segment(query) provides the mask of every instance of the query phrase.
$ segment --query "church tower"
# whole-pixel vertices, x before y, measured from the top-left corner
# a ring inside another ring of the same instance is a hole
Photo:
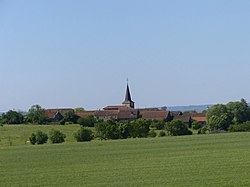
[[[125,95],[125,99],[122,104],[131,108],[134,108],[134,103],[131,98],[129,87],[128,83],[127,82],[126,94]]]

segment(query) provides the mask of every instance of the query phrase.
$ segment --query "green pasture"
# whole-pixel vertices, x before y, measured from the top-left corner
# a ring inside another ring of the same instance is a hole
[[[13,146],[4,145],[0,147],[0,186],[71,186],[150,186],[250,186],[250,133],[233,133],[210,135],[199,135],[176,137],[163,137],[106,141],[95,140],[91,142],[80,143],[74,142],[73,138],[68,140],[63,144],[54,145],[50,144],[38,145],[33,145],[17,142],[22,139],[17,135],[21,132],[32,132],[39,127],[29,126],[25,126],[23,130],[19,125],[15,131],[16,141],[13,140]],[[65,133],[71,134],[80,127],[78,126],[57,126]],[[0,136],[8,136],[9,127],[0,128]],[[44,131],[48,131],[50,127],[43,127]]]

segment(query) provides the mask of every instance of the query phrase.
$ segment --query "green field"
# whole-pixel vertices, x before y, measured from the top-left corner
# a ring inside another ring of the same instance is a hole
[[[101,141],[97,140],[85,143],[75,143],[72,137],[68,137],[66,143],[58,145],[49,144],[32,146],[28,144],[24,144],[25,137],[38,128],[47,132],[51,128],[56,128],[49,126],[45,127],[41,126],[36,126],[24,126],[0,127],[0,135],[1,139],[0,152],[0,186],[106,186],[250,186],[250,133],[234,133],[211,135],[199,135],[176,137],[148,138],[107,141]],[[80,127],[78,126],[55,126],[69,136]],[[6,139],[8,136],[13,140],[11,147]]]

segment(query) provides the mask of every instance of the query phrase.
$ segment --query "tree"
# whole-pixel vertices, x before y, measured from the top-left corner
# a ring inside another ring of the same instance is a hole
[[[120,121],[118,124],[118,126],[120,133],[121,138],[124,139],[131,137],[131,134],[133,133],[131,133],[133,129],[130,123],[131,122],[124,120],[126,121]]]
[[[230,110],[228,109],[227,105],[219,104],[217,104],[208,109],[206,114],[208,119],[208,125],[210,128],[210,130],[227,130],[230,125],[231,124],[234,117]]]
[[[131,130],[131,137],[147,137],[150,130],[150,121],[140,118],[142,119],[138,119],[131,122],[132,129]]]
[[[75,114],[73,111],[70,111],[66,113],[64,117],[64,121],[66,122],[70,122],[76,124],[79,117],[76,115]]]
[[[77,123],[81,125],[81,126],[88,127],[94,127],[95,123],[97,123],[97,122],[96,118],[92,115],[89,116],[85,117],[87,118],[80,118],[82,117],[78,118]]]
[[[78,131],[74,133],[74,138],[78,141],[76,142],[91,141],[93,138],[93,134],[92,130],[82,127],[78,130]]]
[[[228,109],[231,113],[233,116],[233,120],[231,121],[235,124],[242,123],[247,121],[250,120],[250,109],[247,103],[244,99],[241,99],[241,101],[235,102],[230,102],[226,105]]]
[[[7,113],[2,115],[2,122],[5,124],[20,124],[24,122],[24,117],[20,112],[12,111],[14,110],[9,110]]]
[[[165,121],[161,120],[163,121],[156,120],[152,120],[154,121],[151,121],[151,123],[150,127],[153,128],[157,129],[158,130],[163,130],[165,127]]]
[[[99,122],[96,124],[95,125],[96,137],[100,138],[101,139],[118,139],[122,136],[120,136],[120,131],[116,122],[112,120],[107,120],[109,121],[103,121]]]
[[[194,130],[198,130],[202,128],[202,124],[198,121],[193,121],[192,123],[192,127]]]
[[[47,122],[48,118],[45,114],[45,109],[44,109],[39,105],[33,105],[29,110],[27,117],[27,122],[39,124],[45,124]]]
[[[46,143],[48,139],[48,135],[47,134],[42,132],[43,131],[37,131],[36,133],[32,133],[29,139],[30,139],[31,144],[33,144],[33,145],[37,143],[38,144],[42,144]]]
[[[66,135],[61,132],[58,130],[52,129],[49,134],[49,138],[53,144],[56,143],[63,143],[65,141]]]
[[[184,123],[179,120],[174,120],[172,121],[167,123],[166,127],[166,131],[167,131],[169,135],[176,136],[187,135],[191,135],[192,133],[192,131],[188,130],[188,128]]]
[[[230,125],[230,123],[228,123],[228,116],[225,114],[224,114],[220,116],[213,116],[208,119],[208,124],[207,124],[210,130],[227,130]]]
[[[75,108],[74,111],[77,112],[81,112],[85,111],[85,109],[81,107],[77,107],[79,108]]]

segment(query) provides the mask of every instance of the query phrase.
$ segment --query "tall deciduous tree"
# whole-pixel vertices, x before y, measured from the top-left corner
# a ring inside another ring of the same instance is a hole
[[[33,105],[29,110],[27,117],[27,121],[31,123],[35,123],[42,124],[46,123],[46,122],[48,119],[46,115],[45,114],[45,109],[44,109],[39,105]]]

